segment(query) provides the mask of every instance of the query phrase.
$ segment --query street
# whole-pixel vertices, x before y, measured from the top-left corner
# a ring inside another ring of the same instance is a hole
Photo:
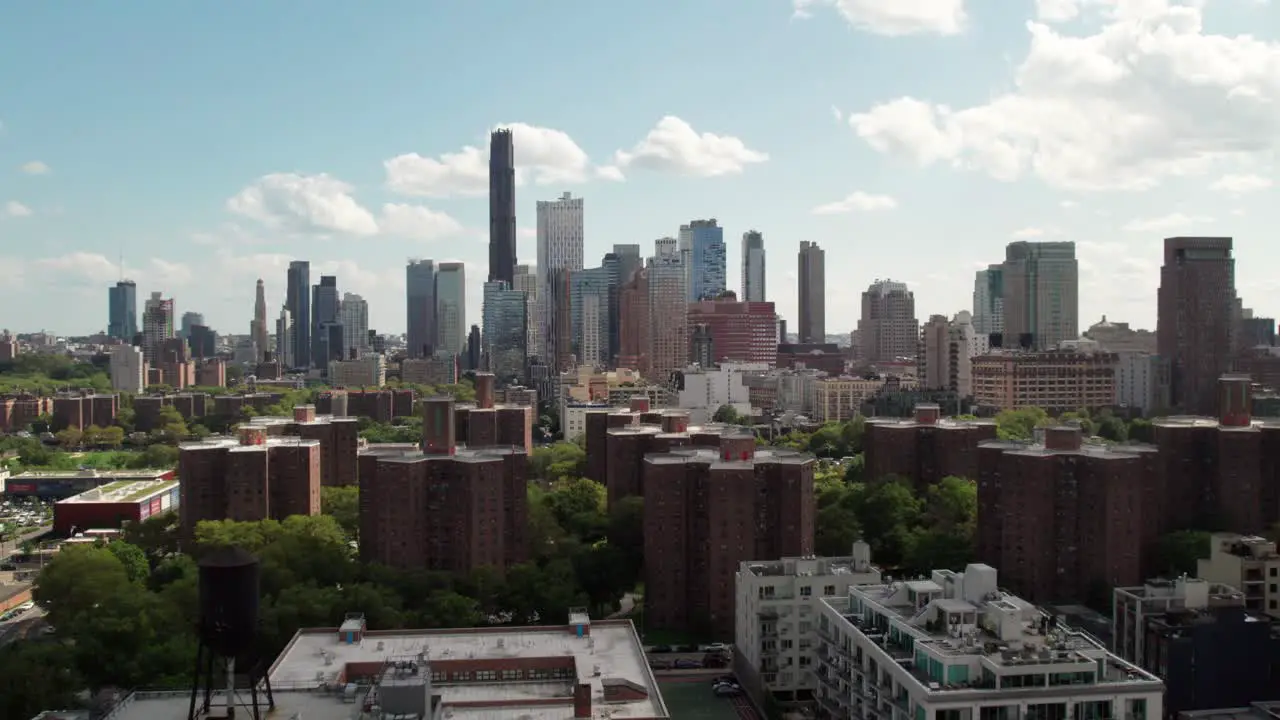
[[[27,638],[41,631],[45,626],[44,617],[46,613],[43,608],[37,606],[15,618],[0,624],[0,646],[6,645],[15,640]]]
[[[19,549],[24,542],[34,539],[43,535],[51,530],[52,525],[45,525],[14,538],[13,539],[0,542],[0,562],[7,561],[8,557]]]

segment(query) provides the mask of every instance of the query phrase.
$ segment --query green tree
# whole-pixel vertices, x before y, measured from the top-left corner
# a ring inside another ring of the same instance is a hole
[[[532,479],[552,483],[571,478],[586,476],[586,453],[583,447],[573,442],[556,442],[549,446],[535,448],[529,459],[529,472]]]
[[[735,425],[740,424],[742,420],[740,415],[734,407],[726,404],[719,407],[715,412],[711,418],[713,422]]]
[[[73,647],[67,644],[29,641],[16,641],[0,648],[0,718],[34,718],[41,712],[52,708],[73,709],[79,706],[77,695],[85,683],[77,671]]]
[[[857,495],[866,491],[862,485],[847,485],[838,487],[830,487],[817,494],[817,510],[815,520],[815,552],[820,555],[833,556],[843,556],[849,553],[854,542],[865,538],[857,511]]]
[[[1034,437],[1034,429],[1052,424],[1052,420],[1044,409],[1037,407],[1027,407],[1016,410],[1005,410],[999,413],[996,418],[998,436],[1005,440],[1030,440]]]
[[[172,406],[164,406],[159,410],[157,427],[152,434],[168,443],[175,443],[187,437],[189,433],[185,420],[176,408]]]
[[[871,545],[873,556],[881,563],[888,565],[898,565],[903,561],[909,546],[912,532],[919,521],[922,503],[913,495],[910,485],[900,479],[890,477],[867,485],[859,492],[854,493],[853,504],[858,523],[864,530],[866,541]]]
[[[1211,553],[1211,533],[1197,530],[1183,530],[1166,534],[1158,539],[1154,555],[1157,569],[1163,575],[1170,577],[1185,575],[1193,576],[1197,575],[1197,560],[1208,558]]]
[[[55,435],[60,446],[64,448],[75,448],[81,446],[84,441],[84,434],[80,429],[69,427],[58,431]]]
[[[321,488],[321,507],[324,514],[331,516],[351,539],[358,541],[359,533],[359,488],[355,486],[331,486]]]
[[[1115,442],[1126,442],[1129,438],[1129,428],[1123,420],[1113,415],[1107,415],[1099,419],[1096,430],[1097,434],[1103,438]]]
[[[976,483],[961,477],[947,476],[936,485],[929,487],[925,497],[921,524],[912,534],[904,560],[905,565],[919,573],[942,568],[959,570],[974,559],[977,510],[977,498]]]
[[[576,478],[557,482],[544,497],[550,511],[559,526],[578,538],[588,542],[593,542],[601,538],[607,527],[608,518],[605,514],[606,492],[602,484],[586,478]]]
[[[1138,418],[1131,421],[1128,425],[1128,438],[1134,441],[1148,443],[1154,443],[1154,432],[1152,422],[1143,418]]]
[[[121,541],[106,544],[106,549],[120,561],[127,577],[131,583],[140,584],[146,582],[151,572],[149,561],[144,551],[136,545]]]

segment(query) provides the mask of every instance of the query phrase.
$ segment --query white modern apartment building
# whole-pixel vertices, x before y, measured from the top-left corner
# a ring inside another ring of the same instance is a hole
[[[1280,554],[1275,543],[1262,537],[1242,535],[1231,533],[1213,533],[1211,537],[1211,553],[1209,558],[1197,560],[1197,575],[1207,581],[1237,588],[1243,593],[1245,609],[1261,611],[1280,619]]]
[[[814,660],[818,644],[817,621],[821,598],[847,594],[850,586],[881,583],[881,571],[871,563],[870,546],[861,541],[854,543],[849,557],[784,558],[776,561],[742,563],[735,577],[736,609],[735,638],[736,668],[740,677],[758,698],[767,693],[780,703],[811,701],[817,689]]]
[[[690,367],[683,371],[683,385],[678,392],[677,403],[679,408],[689,413],[691,423],[697,425],[706,424],[720,407],[728,405],[741,415],[751,415],[752,410],[749,398],[749,389],[743,378],[749,374],[765,374],[771,371],[767,363],[724,363],[715,368]]]
[[[112,348],[109,365],[112,389],[121,392],[140,393],[146,388],[146,377],[147,365],[145,361],[143,352],[140,348],[130,345],[120,345]]]
[[[540,201],[536,202],[537,243],[536,280],[537,284],[536,299],[537,307],[536,320],[541,327],[550,327],[552,309],[549,302],[554,296],[550,286],[553,270],[566,269],[573,271],[581,270],[584,266],[584,206],[582,198],[575,198],[566,191],[559,199],[552,201]],[[542,347],[538,355],[545,359],[554,357],[551,347]],[[541,344],[547,345],[550,339],[544,336]]]
[[[1164,684],[1160,679],[1112,653],[1096,638],[1058,623],[1056,618],[1027,601],[998,589],[996,569],[984,564],[969,564],[963,573],[936,569],[930,578],[851,587],[845,597],[822,599],[818,622],[819,646],[814,660],[818,685],[817,704],[821,717],[875,720],[1158,720],[1163,717]]]
[[[1141,409],[1144,414],[1154,410],[1156,394],[1157,370],[1158,359],[1155,355],[1142,351],[1127,350],[1117,352],[1117,363],[1115,372],[1116,404],[1123,407],[1132,407]]]

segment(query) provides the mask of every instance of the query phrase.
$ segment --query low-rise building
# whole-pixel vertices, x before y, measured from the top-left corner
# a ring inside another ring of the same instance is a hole
[[[822,599],[818,627],[820,643],[814,657],[802,659],[801,667],[816,668],[819,713],[829,718],[866,717],[935,720],[970,718],[986,720],[1097,718],[1153,720],[1163,717],[1164,684],[1158,677],[1115,655],[1092,635],[1067,627],[1030,602],[1000,590],[994,567],[970,563],[962,573],[935,569],[930,578],[851,587],[846,596]]]
[[[330,384],[335,387],[364,388],[379,388],[384,386],[386,381],[386,367],[385,360],[382,355],[372,354],[360,359],[336,361],[329,361],[327,371],[327,376]]]
[[[1112,633],[1114,651],[1122,658],[1162,677],[1166,684],[1165,710],[1167,714],[1224,707],[1240,707],[1260,699],[1280,699],[1280,637],[1271,618],[1260,612],[1244,609],[1244,595],[1236,588],[1196,578],[1181,577],[1175,580],[1157,579],[1135,587],[1114,588]]]
[[[725,362],[714,368],[694,367],[683,370],[677,383],[677,406],[689,413],[692,424],[703,424],[709,422],[720,407],[729,406],[741,415],[750,416],[752,412],[748,389],[743,378],[749,375],[762,375],[769,372],[770,366],[766,363],[747,363]]]
[[[121,529],[126,522],[139,522],[177,509],[180,504],[179,482],[175,480],[119,480],[59,501],[54,506],[54,531],[62,536],[92,530]]]
[[[665,720],[671,716],[648,664],[639,637],[630,621],[592,621],[584,610],[571,610],[568,624],[556,626],[381,631],[367,630],[363,614],[351,613],[338,628],[299,630],[267,671],[275,717],[314,720],[348,720],[353,717],[476,720],[504,719],[539,720],[592,719]],[[169,691],[131,693],[107,712],[102,720],[142,720],[188,716],[191,694]],[[217,711],[222,711],[222,697],[215,698]],[[248,702],[249,692],[244,690],[240,702]]]
[[[1117,354],[1083,347],[1077,350],[1056,350],[1039,352],[1005,351],[976,357],[972,359],[973,393],[975,402],[981,406],[1002,410],[1036,407],[1044,408],[1051,413],[1109,407],[1115,400]]]
[[[1280,619],[1280,554],[1275,543],[1262,537],[1242,535],[1231,533],[1216,533],[1211,536],[1210,557],[1197,560],[1197,574],[1209,582],[1223,584],[1239,589],[1243,596],[1245,608],[1264,612]]]
[[[735,578],[737,620],[735,627],[735,672],[759,703],[767,697],[781,704],[812,702],[818,682],[811,671],[800,667],[800,657],[813,657],[818,643],[816,628],[819,602],[821,598],[847,594],[850,586],[881,583],[881,569],[871,564],[870,545],[860,541],[853,544],[851,554],[846,557],[802,557],[763,562],[748,561],[741,564]]]
[[[174,477],[174,469],[123,471],[108,471],[88,469],[72,471],[27,471],[12,476],[5,480],[5,495],[10,498],[35,498],[43,500],[55,500],[68,498],[101,486],[122,482],[169,480]]]

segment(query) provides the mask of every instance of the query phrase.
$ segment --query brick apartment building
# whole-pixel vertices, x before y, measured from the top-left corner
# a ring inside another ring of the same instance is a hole
[[[448,397],[423,400],[423,442],[421,448],[410,445],[370,446],[360,454],[360,549],[362,560],[400,568],[436,570],[463,573],[485,566],[501,569],[524,561],[528,558],[527,453],[519,446],[458,448],[455,437],[454,400]]]
[[[754,436],[748,432],[722,434],[718,449],[688,447],[649,455],[644,460],[644,518],[646,593],[646,620],[650,627],[709,636],[726,641],[733,639],[735,618],[735,573],[742,562],[763,558],[808,556],[813,554],[815,508],[813,492],[814,457],[777,448],[757,449]]]
[[[976,480],[978,476],[978,444],[984,441],[997,439],[997,424],[991,420],[958,420],[941,418],[941,407],[935,404],[918,404],[912,419],[872,418],[866,422],[863,444],[866,477],[876,480],[892,475],[911,481],[918,491],[938,483],[943,477],[956,476]]]
[[[267,431],[259,426],[238,428],[238,437],[186,443],[179,446],[178,474],[181,481],[181,528],[189,537],[199,521],[208,520],[256,521],[266,519],[282,520],[291,515],[315,515],[320,513],[321,450],[319,441],[296,438],[269,437]]]
[[[381,390],[349,391],[338,390],[319,393],[315,400],[317,414],[352,417],[367,417],[377,422],[387,423],[398,417],[408,417],[414,415],[416,398],[413,389],[385,389]]]
[[[480,372],[475,374],[476,400],[475,404],[463,404],[454,406],[455,438],[457,442],[472,448],[500,446],[515,446],[529,454],[533,448],[532,432],[535,409],[526,405],[495,405],[495,376],[491,373]]]
[[[1046,427],[1042,444],[990,441],[979,445],[977,556],[997,567],[1008,586],[1033,601],[1105,601],[1110,587],[1139,584],[1144,576],[1143,552],[1153,541],[1146,511],[1157,484],[1155,448],[1147,446],[1108,446],[1084,444],[1079,427]]]
[[[0,432],[17,432],[25,429],[43,415],[52,413],[52,398],[29,395],[11,395],[0,398]]]
[[[706,325],[711,341],[711,358],[713,362],[763,362],[772,367],[777,363],[777,323],[774,302],[741,302],[734,300],[705,300],[691,303],[688,307],[688,323],[690,328],[700,325]]]
[[[243,427],[261,427],[271,436],[293,436],[319,442],[321,455],[321,486],[353,486],[357,484],[358,466],[357,459],[360,447],[359,424],[357,418],[349,418],[318,415],[314,405],[300,405],[293,408],[293,418],[265,416],[253,417]]]
[[[1114,353],[1095,351],[1054,350],[1042,352],[1007,351],[974,357],[971,362],[974,400],[980,406],[1002,410],[1029,407],[1041,407],[1053,414],[1085,408],[1092,409],[1111,406],[1115,400],[1115,375],[1118,356]]]
[[[51,405],[51,420],[52,430],[56,432],[68,428],[82,431],[90,427],[107,427],[115,422],[119,409],[119,396],[114,394],[67,393],[53,397]]]
[[[793,369],[801,367],[818,370],[833,376],[839,376],[845,372],[846,356],[836,343],[807,343],[801,344],[783,343],[776,346],[776,363],[778,368]]]

